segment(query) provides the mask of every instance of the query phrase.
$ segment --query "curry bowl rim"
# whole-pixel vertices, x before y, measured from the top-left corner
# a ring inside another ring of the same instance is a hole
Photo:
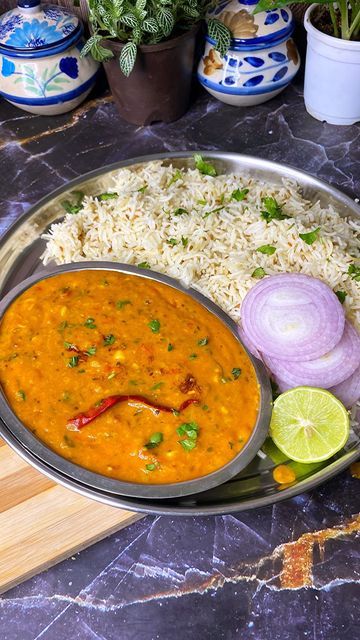
[[[0,385],[0,418],[14,437],[39,460],[46,463],[49,468],[61,473],[72,480],[95,490],[126,497],[151,499],[168,499],[197,494],[220,485],[234,477],[248,465],[258,452],[268,434],[271,415],[272,397],[270,381],[263,363],[252,355],[243,343],[238,333],[236,323],[215,303],[194,288],[186,286],[176,279],[158,272],[123,263],[104,261],[86,261],[55,266],[34,274],[24,280],[8,292],[0,301],[0,323],[7,310],[20,295],[40,281],[65,273],[76,271],[114,271],[158,282],[171,287],[189,296],[217,318],[232,334],[245,351],[253,366],[259,389],[260,398],[257,416],[251,435],[241,451],[227,463],[211,473],[178,483],[150,484],[123,481],[100,474],[72,462],[54,451],[34,435],[14,413]]]

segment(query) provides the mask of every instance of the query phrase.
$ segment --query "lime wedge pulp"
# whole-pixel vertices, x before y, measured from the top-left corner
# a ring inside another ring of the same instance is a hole
[[[296,387],[280,395],[274,402],[270,428],[270,435],[278,448],[289,458],[297,462],[310,463],[322,461],[329,458],[342,448],[348,439],[350,422],[348,412],[339,400],[329,392],[320,388],[306,387]]]

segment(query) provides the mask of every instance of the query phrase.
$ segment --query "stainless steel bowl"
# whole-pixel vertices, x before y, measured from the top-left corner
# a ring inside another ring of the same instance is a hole
[[[202,492],[225,482],[237,474],[248,465],[257,453],[267,436],[271,413],[271,404],[272,400],[270,382],[263,364],[258,360],[242,344],[254,367],[260,389],[260,403],[256,422],[250,438],[244,447],[234,459],[219,469],[207,475],[192,480],[166,484],[147,484],[124,482],[90,471],[62,457],[50,449],[31,432],[13,412],[4,394],[0,390],[0,417],[14,438],[37,459],[75,483],[96,491],[123,496],[138,497],[151,499],[174,498]],[[29,277],[9,292],[0,303],[0,321],[7,310],[17,297],[30,287],[40,281],[62,273],[86,270],[116,271],[155,281],[176,289],[193,298],[221,321],[241,344],[236,325],[220,308],[196,290],[182,286],[178,281],[158,273],[119,263],[95,261],[64,265]]]

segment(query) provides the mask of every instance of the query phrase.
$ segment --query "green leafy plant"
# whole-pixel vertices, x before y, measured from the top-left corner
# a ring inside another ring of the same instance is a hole
[[[190,28],[204,17],[208,9],[218,3],[212,0],[89,0],[89,17],[92,34],[82,49],[83,56],[90,52],[95,60],[102,62],[110,59],[114,55],[110,49],[105,46],[107,41],[113,39],[121,41],[124,45],[119,58],[120,68],[125,75],[129,76],[134,67],[139,45],[156,44],[169,39],[174,35]],[[215,41],[217,50],[224,56],[230,44],[231,35],[226,26],[216,19],[212,18],[208,22],[208,29],[210,37]]]
[[[339,0],[335,3],[330,0],[320,0],[315,4],[323,5],[327,5],[329,16],[332,26],[333,36],[339,38],[347,40],[356,40],[359,38],[360,24],[360,0]],[[257,13],[283,7],[292,3],[292,0],[260,0],[256,6],[254,13]],[[312,4],[314,0],[297,0],[302,4]]]

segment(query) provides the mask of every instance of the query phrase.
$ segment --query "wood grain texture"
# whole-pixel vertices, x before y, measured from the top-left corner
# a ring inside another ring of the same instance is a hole
[[[139,519],[141,515],[107,506],[88,499],[56,484],[30,466],[0,440],[0,594],[23,581]]]

